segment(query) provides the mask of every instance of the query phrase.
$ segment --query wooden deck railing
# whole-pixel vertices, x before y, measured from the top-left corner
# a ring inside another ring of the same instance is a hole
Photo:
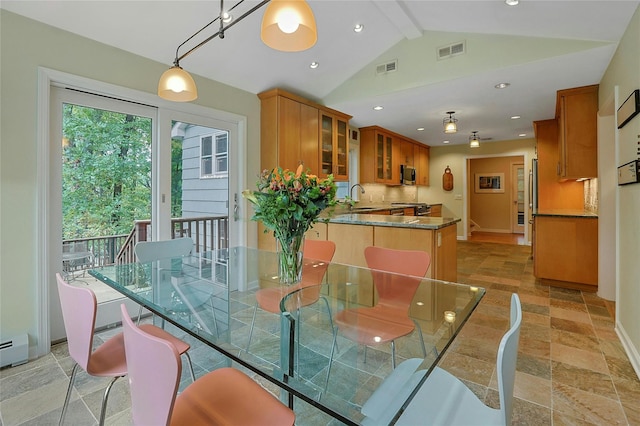
[[[141,221],[136,221],[132,230],[129,234],[88,238],[82,238],[63,241],[63,244],[74,242],[87,242],[87,248],[93,253],[93,264],[87,264],[84,268],[136,262],[134,248],[137,242],[150,240],[151,230],[151,223],[148,219]],[[193,238],[195,252],[202,252],[224,248],[228,248],[228,216],[205,216],[207,217],[180,218],[172,219],[171,223],[172,233],[172,239],[187,236]]]

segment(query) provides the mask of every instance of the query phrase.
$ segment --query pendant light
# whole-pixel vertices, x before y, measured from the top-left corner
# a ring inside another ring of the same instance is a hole
[[[453,117],[454,112],[456,111],[449,111],[445,113],[449,115],[450,116],[443,118],[444,133],[449,134],[456,133],[457,131],[457,124],[456,124],[458,120]]]
[[[186,102],[195,100],[198,96],[195,82],[190,74],[184,70],[179,65],[175,65],[163,73],[158,84],[158,94],[161,98],[178,102]]]
[[[289,52],[301,51],[312,47],[317,42],[317,32],[315,20],[312,10],[304,0],[263,0],[259,3],[237,18],[229,13],[245,1],[240,0],[228,10],[224,10],[224,1],[220,0],[220,12],[218,16],[180,44],[176,50],[173,66],[162,74],[158,84],[158,94],[161,98],[178,102],[186,102],[195,100],[198,96],[195,82],[191,75],[180,66],[180,61],[193,52],[215,38],[224,38],[225,31],[265,5],[269,4],[265,11],[262,22],[261,38],[266,45],[274,49]],[[185,53],[179,55],[179,49],[215,22],[219,23],[218,31],[197,44]]]
[[[472,148],[477,148],[480,146],[479,142],[479,138],[477,134],[479,132],[477,131],[472,131],[472,135],[469,138],[469,146]]]
[[[315,45],[317,38],[317,31],[315,19],[312,11],[308,4],[303,0],[271,0],[265,11],[262,21],[261,32],[261,39],[268,46],[276,50],[291,52],[295,52],[308,49]]]

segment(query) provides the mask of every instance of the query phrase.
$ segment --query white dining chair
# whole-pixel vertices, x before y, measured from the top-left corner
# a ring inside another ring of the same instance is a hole
[[[484,426],[493,425],[501,425],[506,426],[511,424],[513,408],[513,398],[520,329],[522,318],[522,310],[518,295],[513,293],[511,299],[510,328],[502,338],[498,350],[496,366],[500,404],[500,408],[495,409],[486,405],[460,380],[443,369],[437,366],[427,378],[395,425],[411,425],[424,424],[425,419],[429,419],[429,425],[463,425],[467,426],[478,425]]]

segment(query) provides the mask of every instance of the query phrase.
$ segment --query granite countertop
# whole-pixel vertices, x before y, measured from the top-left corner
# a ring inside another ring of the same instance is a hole
[[[386,215],[364,214],[352,213],[350,214],[344,214],[336,216],[330,219],[330,223],[353,224],[362,225],[410,228],[435,230],[456,224],[462,220],[458,218],[433,217],[423,216],[396,216]]]
[[[549,216],[562,217],[585,218],[598,218],[597,214],[586,210],[574,209],[540,209],[533,212],[533,216]]]

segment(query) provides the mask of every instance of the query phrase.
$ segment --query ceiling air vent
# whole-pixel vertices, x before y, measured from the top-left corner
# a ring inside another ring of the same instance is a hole
[[[465,48],[465,42],[464,41],[460,42],[456,42],[446,46],[439,47],[437,50],[437,59],[440,60],[445,59],[465,53],[466,49]]]
[[[393,72],[397,70],[397,60],[395,60],[382,64],[380,64],[376,66],[376,75],[385,74],[391,72]]]

